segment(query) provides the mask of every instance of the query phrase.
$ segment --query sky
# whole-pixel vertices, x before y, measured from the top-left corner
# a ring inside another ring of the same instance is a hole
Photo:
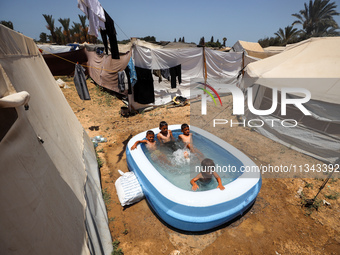
[[[227,39],[226,46],[233,46],[238,40],[254,42],[267,37],[273,37],[278,30],[292,24],[296,19],[290,14],[297,13],[304,8],[304,3],[309,0],[244,0],[240,1],[220,0],[177,0],[165,1],[147,0],[143,1],[137,0],[120,1],[112,0],[99,0],[102,6],[114,21],[118,40],[124,40],[135,37],[155,36],[157,41],[174,41],[184,37],[186,42],[199,43],[201,37],[205,37],[205,41],[210,41],[213,35],[214,41],[218,39],[222,43],[225,36]],[[55,20],[55,27],[60,27],[59,18],[70,18],[70,28],[74,23],[80,23],[78,15],[84,15],[77,6],[77,0],[60,0],[56,1],[46,0],[36,0],[32,1],[22,0],[13,0],[7,1],[1,0],[0,7],[0,21],[12,21],[15,30],[31,38],[39,40],[39,35],[43,32],[49,35],[43,14],[51,15]],[[337,7],[337,11],[340,12],[340,0],[335,0]],[[340,26],[340,15],[334,18]],[[301,26],[295,26],[300,30]]]

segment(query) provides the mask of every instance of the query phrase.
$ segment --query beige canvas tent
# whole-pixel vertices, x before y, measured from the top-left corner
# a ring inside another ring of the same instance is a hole
[[[239,40],[233,45],[230,51],[231,52],[245,52],[248,56],[259,59],[263,59],[274,55],[278,53],[277,52],[273,52],[267,51],[264,50],[259,43],[255,42],[248,42]]]
[[[280,101],[274,113],[268,116],[256,116],[248,110],[245,114],[245,119],[277,119],[281,120],[286,119],[292,119],[298,121],[298,126],[289,128],[279,125],[271,126],[267,120],[264,126],[257,129],[260,133],[272,139],[304,153],[313,156],[326,162],[335,162],[340,156],[340,49],[340,37],[332,37],[328,38],[314,38],[292,45],[288,46],[286,50],[279,54],[250,64],[247,66],[245,75],[243,79],[243,89],[253,86],[253,97],[252,101],[255,108],[264,110],[269,109],[272,105],[272,89],[276,87],[279,91],[283,88],[303,88],[307,90],[311,93],[311,100],[303,105],[312,115],[308,116],[303,113],[293,105],[288,105],[287,115],[283,116],[280,109]],[[292,93],[289,97],[294,98],[305,95]]]
[[[0,25],[0,190],[0,248],[1,254],[110,254],[112,250],[112,244],[105,207],[102,198],[97,162],[92,143],[68,104],[33,40]]]

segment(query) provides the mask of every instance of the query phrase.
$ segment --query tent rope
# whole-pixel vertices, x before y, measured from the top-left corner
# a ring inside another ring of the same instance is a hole
[[[82,64],[78,64],[80,65],[84,67],[91,68],[99,70],[103,70],[109,72],[117,73],[120,71],[116,70],[110,70],[102,68],[95,67]],[[46,50],[43,50],[46,52],[50,54],[63,60],[73,64],[75,65],[78,63],[76,63],[65,58],[61,57]]]

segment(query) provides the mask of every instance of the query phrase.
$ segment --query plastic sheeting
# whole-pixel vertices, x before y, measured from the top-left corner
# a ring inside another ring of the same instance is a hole
[[[165,69],[180,65],[181,65],[182,79],[181,84],[178,84],[176,89],[172,89],[169,81],[163,79],[163,82],[158,82],[158,77],[154,76],[155,100],[154,105],[160,105],[168,103],[176,96],[182,96],[188,98],[192,98],[196,97],[199,90],[194,90],[200,83],[197,82],[204,82],[204,50],[206,61],[208,82],[213,83],[218,87],[217,92],[220,93],[224,93],[223,85],[228,84],[237,84],[237,78],[243,64],[242,53],[232,53],[222,52],[200,47],[195,48],[173,49],[151,49],[135,45],[133,48],[133,58],[135,66],[150,69]],[[146,106],[132,102],[134,108],[141,108]]]
[[[12,108],[17,114],[0,143],[0,226],[2,230],[0,234],[0,250],[5,254],[110,254],[112,250],[112,242],[109,230],[105,206],[101,196],[98,169],[93,146],[56,83],[33,40],[0,25],[0,98],[16,92],[27,91],[31,96],[29,103],[29,110],[25,111],[23,105]],[[7,123],[1,122],[1,126]]]
[[[258,132],[272,139],[295,149],[299,151],[327,162],[333,163],[339,158],[340,152],[340,106],[339,102],[340,94],[340,47],[340,37],[332,37],[328,38],[314,38],[292,45],[287,46],[285,51],[272,57],[247,65],[245,76],[241,84],[243,88],[253,87],[253,102],[255,109],[260,109],[260,105],[266,100],[265,91],[266,88],[301,88],[307,89],[311,94],[311,100],[303,105],[313,116],[304,116],[299,110],[291,111],[292,115],[286,118],[294,119],[298,122],[298,126],[291,128],[279,126],[274,127],[267,125],[257,129]],[[245,119],[266,119],[274,117],[278,117],[278,115],[265,116],[256,116],[249,111],[246,111]],[[296,97],[300,95],[291,95],[291,97]],[[271,104],[271,98],[267,103]],[[285,116],[280,116],[280,118],[285,118]]]

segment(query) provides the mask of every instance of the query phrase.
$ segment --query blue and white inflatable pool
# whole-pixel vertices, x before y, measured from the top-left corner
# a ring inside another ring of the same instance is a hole
[[[196,127],[190,126],[190,130],[193,131],[196,137],[201,136],[213,146],[210,150],[219,150],[219,154],[231,155],[236,158],[239,163],[237,167],[240,171],[238,177],[225,185],[225,190],[222,191],[217,188],[205,191],[196,192],[182,189],[178,187],[166,179],[154,166],[145,154],[142,146],[137,146],[137,149],[131,150],[132,145],[138,140],[144,139],[146,132],[143,132],[135,136],[130,140],[126,149],[126,156],[129,169],[135,173],[141,185],[146,198],[158,216],[168,224],[178,229],[188,231],[202,231],[212,229],[221,225],[243,214],[254,202],[261,188],[262,181],[260,172],[256,164],[240,151],[226,142],[212,134]],[[169,125],[170,130],[180,130],[180,125]],[[156,135],[159,131],[158,127],[151,130],[153,130]]]

